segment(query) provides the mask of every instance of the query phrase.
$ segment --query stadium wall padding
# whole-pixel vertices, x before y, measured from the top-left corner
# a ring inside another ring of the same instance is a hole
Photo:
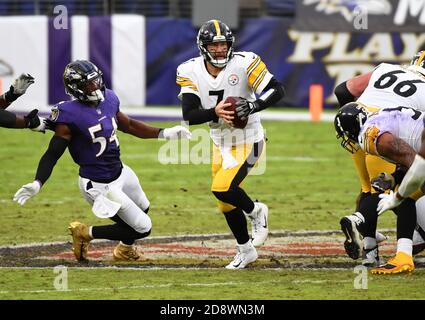
[[[36,83],[29,89],[28,94],[18,100],[11,108],[25,108],[37,106],[48,111],[47,106],[69,98],[65,95],[62,83],[63,68],[72,59],[91,59],[102,68],[105,75],[106,84],[117,92],[123,106],[166,105],[176,105],[180,103],[177,97],[179,89],[175,82],[175,72],[179,64],[200,54],[196,44],[197,29],[192,26],[190,19],[179,19],[164,17],[145,17],[138,15],[115,15],[102,17],[72,16],[66,29],[54,28],[54,19],[41,16],[0,17],[0,41],[5,44],[0,53],[0,76],[6,89],[14,78],[24,71],[36,77]],[[334,87],[339,83],[359,74],[370,71],[382,61],[400,63],[407,63],[417,50],[425,48],[425,33],[404,32],[381,33],[298,31],[293,28],[294,18],[286,17],[241,18],[239,29],[234,30],[236,51],[252,51],[258,54],[278,80],[282,81],[288,93],[280,105],[303,107],[308,105],[310,84],[322,84],[324,89],[325,107],[330,108],[335,106]]]
[[[60,101],[69,99],[64,90],[62,79],[64,68],[71,60],[82,59],[89,59],[99,66],[103,72],[106,85],[115,90],[123,106],[143,106],[146,102],[145,30],[145,17],[138,15],[115,15],[102,17],[72,16],[65,28],[58,28],[54,19],[42,16],[32,16],[0,17],[0,41],[5,44],[0,53],[0,76],[5,90],[9,87],[12,81],[21,73],[29,73],[36,78],[35,83],[29,90],[27,94],[20,98],[11,106],[11,110],[28,110],[29,106],[36,107],[45,112],[49,110],[49,105],[53,105]]]
[[[292,28],[294,18],[274,17],[242,19],[238,30],[234,30],[236,51],[252,51],[260,55],[271,73],[284,84],[287,94],[279,105],[302,107],[307,107],[309,100],[309,87],[313,84],[321,84],[324,89],[325,108],[334,108],[337,102],[333,94],[336,85],[354,76],[371,71],[378,64],[382,62],[407,63],[416,52],[425,46],[425,33],[383,33],[317,32],[298,31]],[[147,18],[147,105],[170,105],[179,104],[177,97],[179,89],[175,83],[175,71],[179,64],[199,54],[196,43],[197,30],[193,28],[189,19],[155,18]]]

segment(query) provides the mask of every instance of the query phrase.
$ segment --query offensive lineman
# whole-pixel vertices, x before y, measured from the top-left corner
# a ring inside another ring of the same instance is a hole
[[[353,101],[357,98],[357,102],[361,103],[370,111],[375,111],[379,108],[395,108],[399,106],[407,106],[419,110],[425,111],[425,92],[421,86],[425,87],[425,69],[421,68],[425,55],[425,50],[416,54],[408,67],[383,63],[378,66],[372,72],[358,76],[343,83],[336,87],[335,93],[341,106]],[[396,185],[395,181],[391,175],[396,168],[394,164],[372,154],[367,154],[361,148],[352,155],[361,183],[362,189],[358,199],[357,212],[341,219],[341,227],[347,238],[344,244],[347,254],[354,259],[363,251],[363,264],[367,266],[379,265],[377,240],[375,236],[377,220],[376,207],[379,201],[379,196],[375,189],[379,186],[376,179],[370,180],[382,172],[393,181],[382,181],[380,183]],[[422,240],[419,233],[423,232],[419,225],[414,234],[415,240],[414,253],[423,249]],[[403,170],[396,170],[394,174],[397,181],[401,181]],[[422,199],[415,204],[421,214],[425,212],[422,207]],[[360,249],[359,230],[364,237],[363,250]],[[422,196],[421,191],[411,195],[415,200]],[[379,179],[384,179],[382,174]]]
[[[408,107],[383,108],[374,113],[369,113],[361,103],[347,103],[340,109],[335,117],[334,125],[338,138],[342,139],[341,146],[351,152],[359,148],[368,153],[387,159],[392,162],[408,167],[414,167],[413,163],[421,146],[422,135],[424,130],[424,113]],[[397,212],[397,252],[394,258],[390,259],[386,264],[372,270],[372,273],[383,274],[388,274],[414,271],[414,265],[412,255],[412,237],[416,222],[416,213],[414,200],[410,199],[404,201],[396,208]],[[405,197],[410,195],[416,190],[402,188],[403,183],[398,190]],[[382,209],[381,202],[378,206],[379,214],[388,209],[395,208],[389,206]],[[396,193],[391,192],[391,196]],[[388,197],[388,195],[381,196]]]
[[[114,259],[131,261],[142,260],[141,255],[134,244],[135,240],[146,237],[150,234],[152,223],[147,213],[150,203],[142,189],[139,181],[133,170],[121,162],[119,142],[115,131],[119,130],[140,138],[155,138],[176,139],[180,137],[190,138],[190,131],[181,126],[164,129],[152,127],[142,122],[130,118],[119,110],[120,101],[113,91],[105,87],[101,71],[91,61],[79,60],[67,64],[63,77],[66,92],[75,100],[58,103],[52,110],[51,120],[55,131],[48,148],[39,163],[34,182],[25,185],[16,192],[13,200],[22,205],[30,198],[36,195],[49,178],[56,163],[67,147],[75,163],[79,165],[79,187],[86,201],[91,204],[93,213],[99,217],[112,219],[116,224],[90,227],[77,221],[71,223],[69,229],[73,238],[73,252],[78,261],[87,260],[88,245],[92,239],[121,240],[113,252]]]
[[[265,137],[258,112],[278,102],[284,95],[283,86],[274,78],[260,58],[253,52],[233,52],[234,37],[229,27],[219,20],[209,20],[201,27],[196,40],[201,55],[182,63],[177,70],[177,84],[181,86],[179,97],[182,101],[183,118],[191,125],[205,123],[209,124],[211,137],[213,141],[212,180],[211,190],[218,201],[218,205],[226,220],[237,242],[237,253],[233,261],[225,267],[231,269],[242,269],[257,259],[258,255],[255,247],[260,246],[265,242],[268,234],[268,208],[264,203],[252,201],[240,185],[259,159],[265,146]],[[235,96],[243,98],[237,105],[236,112],[241,120],[249,118],[247,125],[243,130],[232,127],[235,112],[224,109],[231,104],[224,104],[225,99],[230,96]],[[249,237],[245,215],[252,221],[252,241]],[[255,94],[262,94],[257,100]]]

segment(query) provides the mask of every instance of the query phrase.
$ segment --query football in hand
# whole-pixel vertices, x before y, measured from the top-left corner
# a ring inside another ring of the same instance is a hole
[[[232,105],[226,108],[225,109],[225,110],[230,111],[234,111],[233,127],[242,129],[246,127],[248,120],[248,118],[244,119],[246,120],[241,120],[238,116],[236,112],[236,103],[241,100],[241,98],[232,96],[228,96],[230,97],[227,97],[224,103],[229,103]]]

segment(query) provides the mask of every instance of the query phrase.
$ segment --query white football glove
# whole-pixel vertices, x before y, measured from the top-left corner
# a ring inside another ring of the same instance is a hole
[[[12,85],[13,89],[13,91],[12,93],[19,96],[24,94],[30,85],[34,83],[34,79],[31,75],[27,74],[22,74],[16,79],[15,79]]]
[[[36,181],[34,181],[34,182],[23,185],[15,194],[13,200],[14,201],[18,203],[22,206],[25,204],[27,200],[39,193],[41,186],[40,182]]]
[[[377,207],[378,215],[380,215],[384,212],[388,210],[390,210],[400,205],[403,200],[399,200],[396,196],[396,192],[395,192],[391,190],[389,194],[381,194],[378,196],[382,199],[379,202]]]
[[[180,125],[169,128],[163,129],[162,132],[162,137],[166,139],[172,140],[177,139],[191,139],[192,135],[190,131],[186,128]]]

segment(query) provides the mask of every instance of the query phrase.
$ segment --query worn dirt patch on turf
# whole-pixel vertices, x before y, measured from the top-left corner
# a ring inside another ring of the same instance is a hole
[[[117,243],[112,241],[95,241],[90,244],[89,253],[89,263],[78,263],[73,256],[72,243],[39,244],[0,248],[0,267],[49,267],[58,265],[100,267],[114,266],[119,267],[138,267],[142,268],[161,267],[197,267],[201,268],[224,267],[236,254],[235,242],[230,235],[219,234],[221,235],[195,235],[168,237],[153,237],[137,242],[139,249],[144,252],[145,261],[137,262],[117,262],[112,259],[112,250]],[[335,231],[319,232],[312,231],[291,233],[279,232],[271,233],[265,245],[258,248],[259,258],[252,267],[269,268],[291,268],[295,267],[314,268],[350,268],[360,263],[360,260],[354,261],[346,256],[343,246],[344,238],[340,232]],[[390,256],[395,253],[396,245],[394,240],[386,240],[380,247],[380,253],[384,256]]]

